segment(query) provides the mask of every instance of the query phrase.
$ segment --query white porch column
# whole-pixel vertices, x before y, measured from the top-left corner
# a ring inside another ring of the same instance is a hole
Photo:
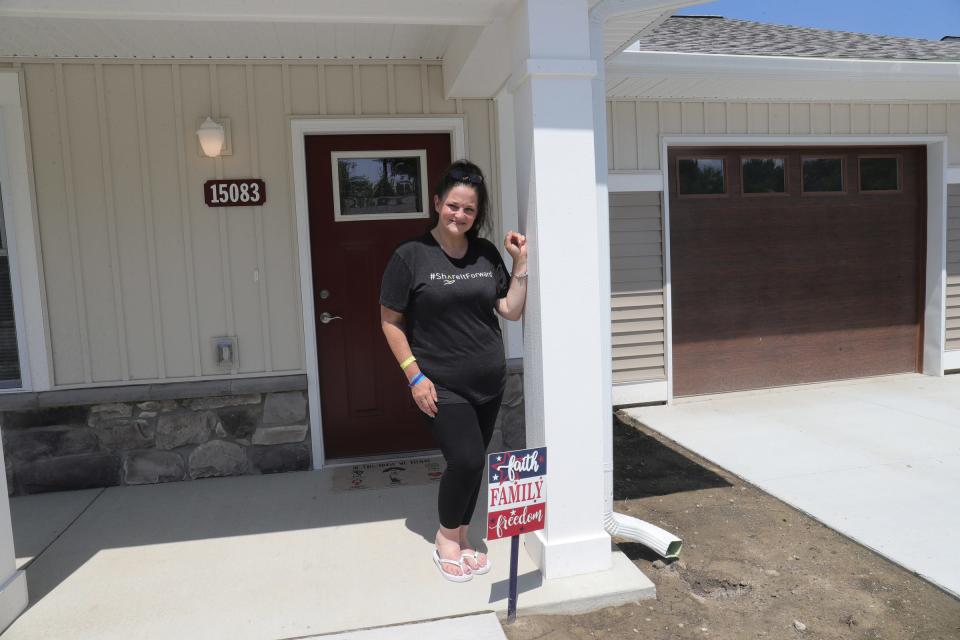
[[[546,530],[526,537],[526,549],[547,579],[604,570],[611,566],[611,542],[602,525],[603,501],[603,429],[610,425],[600,417],[610,410],[600,346],[602,315],[598,307],[601,284],[595,166],[593,102],[591,82],[597,67],[590,55],[588,7],[586,0],[522,0],[512,19],[514,38],[514,71],[509,85],[514,95],[515,133],[520,224],[531,240],[528,298],[524,324],[524,358],[527,447],[547,446],[549,451]]]
[[[21,374],[25,388],[39,390],[48,388],[49,383],[39,289],[39,243],[35,235],[24,121],[25,105],[21,102],[20,71],[16,69],[0,70],[0,199],[0,209],[3,213],[11,268],[11,286],[13,290],[18,335]],[[26,572],[17,569],[2,443],[0,441],[0,631],[4,630],[26,609],[28,602]]]
[[[497,165],[499,169],[500,205],[501,224],[500,229],[501,237],[494,239],[508,265],[513,267],[506,252],[502,247],[502,235],[509,230],[521,230],[519,218],[517,196],[517,177],[514,144],[515,137],[513,120],[514,114],[513,96],[505,87],[495,98],[497,133]],[[517,321],[503,321],[506,358],[523,358],[523,329],[522,320]]]
[[[7,494],[6,473],[0,468],[0,512],[0,632],[10,625],[26,608],[28,603],[27,581],[25,571],[16,569],[16,562],[9,500],[6,498]],[[0,467],[2,467],[3,455],[2,441],[0,444]]]

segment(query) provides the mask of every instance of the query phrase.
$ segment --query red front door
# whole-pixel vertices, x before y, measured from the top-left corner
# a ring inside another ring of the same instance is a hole
[[[390,150],[425,151],[426,169],[420,178],[429,200],[432,186],[450,163],[450,139],[448,134],[308,135],[305,145],[314,301],[324,446],[326,458],[355,457],[429,449],[435,446],[405,383],[405,377],[385,342],[379,320],[379,291],[382,274],[392,250],[402,241],[428,230],[427,219],[397,219],[379,210],[401,207],[400,201],[413,201],[411,181],[402,175],[388,191],[397,197],[353,199],[350,211],[368,212],[352,219],[335,220],[332,152],[369,152],[370,157],[388,156]],[[324,322],[324,313],[341,318]],[[346,178],[338,178],[339,183],[349,182]],[[378,179],[371,173],[371,184]]]

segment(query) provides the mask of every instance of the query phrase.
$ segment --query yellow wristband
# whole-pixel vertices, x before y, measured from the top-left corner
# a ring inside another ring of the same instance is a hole
[[[417,359],[412,355],[402,362],[400,366],[404,370],[412,363]]]

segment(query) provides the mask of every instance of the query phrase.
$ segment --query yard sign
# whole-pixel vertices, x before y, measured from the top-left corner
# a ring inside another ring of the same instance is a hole
[[[547,451],[543,448],[494,453],[488,455],[488,497],[487,540],[511,537],[511,551],[507,619],[508,623],[514,622],[516,616],[517,594],[517,570],[520,534],[543,529],[545,524]]]
[[[543,529],[545,520],[546,472],[546,448],[537,448],[488,454],[488,540],[508,537]]]

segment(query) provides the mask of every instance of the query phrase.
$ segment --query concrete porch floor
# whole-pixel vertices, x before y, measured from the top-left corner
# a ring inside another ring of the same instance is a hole
[[[182,638],[275,640],[491,611],[505,616],[510,540],[492,541],[490,549],[493,571],[462,585],[444,581],[430,559],[435,531],[436,486],[423,485],[375,490],[332,491],[333,469],[319,471],[209,479],[188,482],[52,493],[10,499],[18,566],[26,566],[30,606],[1,636],[6,640],[45,638],[99,639]],[[615,549],[611,571],[544,582],[521,547],[519,569],[519,612],[577,612],[654,597],[654,585],[621,553]],[[473,538],[478,540],[484,519],[475,514]]]
[[[919,375],[895,376],[678,400],[674,405],[630,408],[626,413],[681,445],[737,475],[955,595],[960,596],[960,556],[955,549],[960,516],[960,374],[938,378]]]

